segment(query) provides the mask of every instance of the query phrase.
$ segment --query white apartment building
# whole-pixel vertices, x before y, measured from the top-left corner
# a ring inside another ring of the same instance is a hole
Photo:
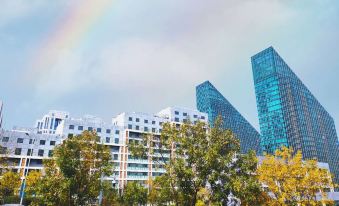
[[[191,109],[176,107],[169,107],[155,114],[151,114],[134,112],[125,112],[120,114],[113,118],[111,123],[106,123],[100,118],[88,115],[81,118],[72,118],[68,112],[56,111],[51,111],[36,122],[36,129],[17,128],[10,131],[3,131],[0,136],[1,155],[7,154],[14,170],[23,174],[24,169],[33,170],[43,168],[42,159],[51,157],[53,153],[53,148],[69,137],[80,134],[85,130],[92,131],[96,131],[101,143],[109,146],[112,154],[112,158],[114,162],[115,170],[113,175],[104,179],[115,183],[115,187],[122,189],[125,184],[129,181],[138,181],[145,185],[148,179],[162,174],[166,171],[159,166],[155,167],[155,163],[151,161],[151,157],[144,159],[137,159],[131,156],[128,150],[128,143],[130,139],[139,140],[143,135],[148,134],[159,136],[162,130],[162,124],[166,122],[170,122],[178,125],[189,120],[193,123],[199,120],[208,123],[207,114]]]
[[[59,125],[63,120],[69,119],[69,114],[68,112],[52,110],[48,112],[50,113],[43,116],[42,119],[36,121],[36,123],[35,127],[37,130],[39,134],[55,134],[55,132]]]
[[[42,160],[46,158],[50,158],[53,154],[54,147],[62,142],[63,137],[59,135],[39,134],[30,131],[2,130],[0,133],[0,154],[6,156],[8,159],[8,166],[12,168],[15,171],[20,172],[23,176],[23,172],[25,169],[34,170],[39,170],[43,168]]]

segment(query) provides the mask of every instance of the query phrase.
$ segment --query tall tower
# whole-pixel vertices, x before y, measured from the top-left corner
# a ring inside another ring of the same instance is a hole
[[[322,162],[328,162],[330,166],[330,170],[336,175],[336,180],[338,183],[339,173],[339,160],[338,139],[333,118],[329,114],[301,81],[271,46],[255,55],[251,58],[254,80],[261,135],[261,147],[264,152],[272,153],[282,145],[290,147],[296,150],[301,150],[304,159],[316,159]]]
[[[229,129],[233,131],[237,138],[239,138],[241,146],[241,152],[245,153],[252,149],[258,152],[260,151],[259,145],[260,137],[259,133],[252,126],[226,99],[208,80],[196,87],[196,95],[197,109],[201,112],[207,113],[210,125],[213,126],[216,119],[220,114],[223,120],[223,126],[225,129]]]

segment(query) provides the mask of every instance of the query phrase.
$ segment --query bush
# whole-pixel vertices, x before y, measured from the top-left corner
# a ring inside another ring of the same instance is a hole
[[[15,195],[11,196],[4,197],[3,202],[5,204],[18,204],[20,201],[20,197],[18,196],[13,196]]]

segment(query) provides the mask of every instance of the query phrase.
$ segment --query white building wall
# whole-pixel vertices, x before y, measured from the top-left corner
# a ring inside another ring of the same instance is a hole
[[[208,115],[205,113],[200,112],[196,110],[186,108],[178,107],[168,107],[158,112],[158,115],[162,117],[167,118],[172,122],[184,122],[188,120],[189,120],[193,123],[195,123],[197,121],[201,121],[207,123],[208,123]]]
[[[44,115],[42,119],[36,121],[35,129],[36,127],[39,134],[55,134],[57,128],[62,121],[69,118],[69,113],[67,112],[54,110],[50,110],[48,114]]]

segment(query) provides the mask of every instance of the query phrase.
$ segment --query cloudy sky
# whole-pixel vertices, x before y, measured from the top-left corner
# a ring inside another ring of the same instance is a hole
[[[15,126],[33,126],[35,120],[51,109],[66,110],[76,117],[88,114],[99,116],[108,121],[117,114],[123,111],[155,112],[167,106],[181,106],[195,108],[195,85],[209,79],[239,111],[258,129],[258,122],[250,59],[252,55],[272,45],[336,120],[337,129],[339,126],[339,60],[339,1],[333,0],[193,0],[32,0],[0,0],[0,97],[4,102],[4,127],[9,128]]]

